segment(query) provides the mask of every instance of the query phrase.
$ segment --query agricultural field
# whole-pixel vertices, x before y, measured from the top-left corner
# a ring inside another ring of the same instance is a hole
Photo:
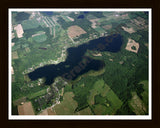
[[[34,112],[31,102],[27,102],[23,103],[23,104],[18,106],[18,111],[19,115],[35,115]]]
[[[112,109],[112,111],[108,111],[107,110],[108,114],[107,112],[108,115],[110,113],[112,115],[114,115],[119,108],[120,108],[123,103],[118,97],[112,90],[111,90],[107,92],[106,95],[106,96],[109,101],[107,103],[107,108],[108,106],[110,110]],[[111,113],[109,112],[113,112]]]
[[[99,27],[96,27],[95,30],[100,33],[105,33],[106,32],[103,28]]]
[[[25,48],[25,49],[27,53],[30,52],[30,48],[28,47]]]
[[[14,105],[17,106],[15,105],[19,105],[23,102],[26,102],[26,97],[23,97],[13,102]]]
[[[132,92],[132,98],[130,102],[129,103],[129,104],[132,109],[136,114],[137,115],[146,115],[144,114],[148,111],[147,110],[142,100],[137,96],[136,92]]]
[[[51,111],[53,110],[50,108],[48,110],[47,108],[48,114],[49,115],[56,115],[55,111]]]
[[[46,41],[47,37],[44,32],[43,34],[39,34],[32,36],[33,40],[40,43],[41,42],[42,42]]]
[[[122,27],[126,32],[130,33],[130,34],[135,32],[136,31],[132,28],[133,27],[129,28],[122,26]]]
[[[148,95],[149,93],[148,90],[149,92],[148,87],[148,81],[142,81],[139,83],[144,85],[143,86],[144,92],[140,95],[142,95],[142,100],[146,108],[147,110],[148,108],[148,103],[149,105],[148,100]]]
[[[18,38],[22,38],[23,36],[23,34],[24,32],[21,24],[18,24],[15,28],[14,26],[14,30],[16,30],[17,36]]]
[[[94,106],[94,111],[96,115],[106,115],[106,107],[100,104]]]
[[[18,55],[17,51],[13,51],[15,52],[12,52],[12,58],[14,59],[18,59],[19,58]]]
[[[87,19],[92,20],[92,19],[96,19],[97,17],[91,14],[90,13],[87,17]]]
[[[32,99],[39,96],[43,95],[47,93],[47,89],[43,89],[45,90],[40,90],[40,91],[33,94],[31,94],[27,95],[27,98]]]
[[[112,28],[112,25],[107,25],[103,26],[104,29],[108,30]]]
[[[90,107],[86,108],[78,112],[79,115],[92,115],[92,112],[90,108],[88,108]]]
[[[68,36],[72,38],[74,38],[81,35],[82,34],[86,34],[86,31],[85,31],[81,28],[78,26],[72,26],[68,28]]]
[[[97,81],[94,85],[94,88],[90,91],[90,95],[88,100],[90,105],[93,105],[94,110],[95,114],[103,115],[104,114],[109,115],[113,115],[117,112],[115,111],[120,108],[122,104],[122,102],[116,95],[109,87],[107,84],[105,84],[103,80],[101,80]],[[98,106],[97,104],[98,102]]]
[[[72,92],[68,92],[64,94],[62,103],[59,104],[54,107],[53,110],[54,111],[56,112],[56,115],[74,115],[75,113],[74,112],[77,106],[77,102],[73,99],[74,95]]]
[[[14,70],[12,66],[11,69],[11,74],[14,74]]]
[[[90,95],[88,99],[89,104],[91,105],[95,104],[94,101],[95,103],[95,98],[94,100],[95,95],[99,94],[103,91],[104,81],[102,80],[98,80],[100,81],[97,81],[94,85],[92,90],[90,90]]]
[[[138,43],[133,40],[129,38],[128,37],[128,42],[126,48],[126,50],[137,53],[139,48],[139,43]]]
[[[69,18],[67,17],[69,16],[65,16],[61,15],[62,18],[67,22],[73,21],[73,19]]]
[[[33,29],[38,27],[39,25],[35,19],[31,19],[33,20],[26,20],[22,22],[23,31],[24,30]]]

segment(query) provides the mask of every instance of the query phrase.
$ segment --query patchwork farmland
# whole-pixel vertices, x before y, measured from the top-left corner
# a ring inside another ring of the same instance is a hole
[[[53,37],[56,37],[56,33],[57,33],[59,28],[60,28],[59,24],[56,23],[58,22],[55,22],[52,18],[48,17],[42,16],[42,20],[45,24],[45,26],[49,28],[50,32],[50,35],[53,35]]]
[[[77,106],[77,103],[74,99],[73,101],[74,94],[72,92],[68,92],[66,93],[65,93],[63,97],[64,97],[62,103],[57,105],[53,108],[53,111],[57,112],[56,113],[56,115],[74,115],[74,112]],[[69,103],[71,104],[68,104]]]
[[[18,24],[15,28],[14,26],[14,30],[16,30],[17,36],[18,38],[22,38],[23,36],[23,34],[24,32],[21,24]]]
[[[12,15],[11,41],[11,72],[10,70],[12,81],[11,86],[12,94],[12,115],[84,115],[147,115],[149,111],[148,106],[149,96],[148,65],[148,61],[149,57],[148,52],[149,48],[148,33],[148,14],[143,12],[120,12],[116,11],[112,12],[87,12],[83,11],[67,12],[62,12],[52,11],[50,12],[33,11],[29,12],[13,12]],[[78,70],[73,71],[74,67],[77,63],[80,67],[84,67],[76,61],[80,60],[85,63],[89,63],[83,57],[91,58],[91,64],[84,65],[85,69],[78,73]],[[100,49],[95,50],[91,48],[97,47],[101,48],[101,41],[107,41],[109,37],[113,37],[113,42],[107,43],[106,49]],[[69,73],[75,76],[76,80],[68,80],[69,76],[64,73]],[[86,49],[81,53],[75,53],[76,49],[83,48],[83,45]],[[118,38],[114,36],[114,32],[119,35]],[[66,75],[67,79],[63,79],[63,75]],[[75,59],[71,57],[73,53]]]
[[[72,38],[74,38],[80,36],[82,34],[86,34],[86,31],[85,31],[80,27],[76,25],[69,27],[68,30],[68,36]]]
[[[24,102],[26,103],[21,103],[23,104],[18,106],[18,111],[19,115],[35,115],[34,112],[32,105],[32,103],[30,102]]]
[[[122,27],[126,32],[130,33],[130,34],[135,32],[136,31],[132,28],[133,27],[129,28],[122,26]]]
[[[133,40],[129,38],[128,37],[128,42],[126,48],[125,49],[129,51],[137,53],[139,48],[139,43],[138,43]],[[135,47],[135,49],[132,48]]]
[[[74,20],[74,19],[68,16],[61,15],[62,18],[67,22],[73,22]]]
[[[122,102],[113,91],[107,84],[105,84],[103,80],[98,80],[100,81],[95,82],[94,87],[90,92],[90,95],[88,99],[89,104],[93,106],[93,111],[94,109],[95,114],[100,115],[114,115],[119,108],[121,107],[122,103]],[[97,106],[97,103],[101,103],[99,104]]]

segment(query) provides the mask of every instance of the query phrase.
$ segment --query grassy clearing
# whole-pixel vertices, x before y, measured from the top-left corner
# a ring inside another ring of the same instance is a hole
[[[88,101],[89,105],[93,105],[94,103],[94,98],[96,94],[97,96],[97,91],[93,89],[90,91],[90,96],[88,97]]]
[[[97,115],[106,115],[106,107],[100,104],[96,105],[95,104],[93,111],[94,109],[94,113]]]
[[[101,93],[102,90],[104,85],[104,81],[105,80],[101,79],[97,81],[96,81],[94,85],[94,89],[97,90],[98,93]]]
[[[104,73],[105,72],[105,68],[102,69],[98,71],[93,71],[93,70],[89,72],[89,76],[98,76]]]
[[[106,25],[102,27],[106,30],[108,30],[112,28],[112,25]]]
[[[47,37],[44,33],[43,35],[34,36],[33,39],[34,40],[37,42],[42,42],[46,41]]]
[[[90,90],[90,94],[88,98],[88,103],[91,105],[95,104],[94,103],[94,99],[95,95],[96,95],[102,92],[104,84],[104,80],[103,79],[99,80],[97,82],[96,81],[92,90]]]
[[[57,115],[74,115],[77,113],[74,113],[75,110],[78,105],[76,101],[74,100],[73,99],[74,95],[73,92],[66,92],[63,97],[63,101],[59,104],[54,107],[53,110],[54,111],[55,111]]]
[[[89,14],[87,17],[87,19],[91,20],[94,19],[98,18],[93,15]]]
[[[131,109],[132,109],[135,114],[136,112],[136,115],[146,115],[144,114],[148,111],[147,110],[144,104],[140,98],[138,96],[136,92],[132,92],[132,98],[129,102],[129,105]]]
[[[36,20],[37,19],[34,19],[30,20],[26,20],[22,22],[23,30],[26,30],[36,28],[40,25],[39,24]]]
[[[97,115],[114,115],[116,112],[118,108],[119,110],[120,106],[121,108],[122,102],[112,90],[105,84],[105,88],[106,90],[103,89],[103,93],[102,93],[105,97],[107,101],[102,104],[98,104],[93,106],[94,113]]]
[[[25,50],[27,53],[30,52],[30,48],[28,47],[26,47]]]
[[[55,32],[59,32],[60,28],[59,24],[58,26],[57,24],[55,27]]]
[[[12,52],[12,59],[18,59],[19,58],[18,55],[17,51],[13,51],[15,52]]]
[[[79,115],[92,115],[92,112],[90,108],[88,107],[78,112]]]
[[[67,18],[69,17],[65,16],[61,15],[61,16],[66,22],[70,22],[71,20]]]
[[[50,35],[53,35],[54,34],[54,30],[55,28],[54,27],[50,27]]]
[[[120,108],[122,104],[122,102],[114,92],[110,89],[106,94],[107,99],[111,102],[110,108],[111,107],[113,111],[113,113],[117,112],[115,111]]]
[[[13,100],[13,105],[15,105],[16,106],[21,104],[22,102],[26,102],[26,97],[23,97],[18,99],[14,101]]]
[[[100,18],[97,22],[99,23],[107,21],[106,20],[106,18]]]
[[[139,83],[142,84],[143,84],[144,92],[140,95],[142,95],[142,99],[144,103],[146,108],[148,109],[148,88],[149,84],[148,86],[148,80],[146,80]]]
[[[43,95],[47,93],[47,90],[45,89],[42,90],[32,94],[27,95],[28,98],[31,99],[32,99],[39,96]]]
[[[105,33],[106,31],[102,28],[98,26],[98,27],[95,28],[95,30],[101,34],[101,33]]]
[[[86,73],[85,73],[82,75],[78,77],[73,81],[72,80],[72,84],[74,84],[81,80],[81,78],[88,76],[94,76],[95,77],[101,75],[105,72],[105,68],[102,69],[98,71],[96,71],[92,70]]]
[[[110,91],[110,90],[109,86],[105,84],[101,92],[102,97],[105,97],[108,91]]]
[[[106,114],[107,115],[112,115],[116,113],[117,109],[121,108],[122,102],[118,97],[110,88],[107,84],[105,84],[103,79],[102,79],[95,82],[94,86],[92,90],[90,90],[90,94],[88,98],[88,101],[89,105],[93,106],[93,111],[94,109],[95,114],[102,115]],[[101,95],[102,97],[98,100],[99,104],[95,104],[95,96],[97,95]],[[103,99],[105,100],[102,100]]]
[[[38,34],[42,34],[46,32],[43,31],[42,31],[35,32]]]

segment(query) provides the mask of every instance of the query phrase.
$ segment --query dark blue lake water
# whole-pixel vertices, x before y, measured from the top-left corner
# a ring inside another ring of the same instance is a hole
[[[85,14],[86,14],[90,13],[87,11],[82,12]]]
[[[120,51],[120,50],[122,43],[122,39],[121,35],[117,34],[113,34],[113,35],[105,37],[101,37],[97,39],[89,41],[88,43],[83,44],[76,47],[72,47],[67,49],[68,56],[67,57],[65,61],[58,64],[55,64],[47,65],[43,67],[39,68],[28,74],[29,78],[32,80],[36,80],[39,78],[44,78],[46,79],[45,84],[49,85],[53,83],[55,78],[58,76],[60,76],[65,79],[68,80],[73,80],[77,78],[78,76],[88,72],[88,71],[92,70],[97,71],[101,69],[105,66],[104,62],[100,60],[96,60],[84,55],[85,54],[87,50],[98,51],[103,51],[116,52]]]
[[[150,13],[146,11],[144,13],[147,15]]]
[[[53,14],[53,12],[46,11],[44,12],[40,12],[44,14],[45,14],[49,16],[52,16]]]
[[[84,19],[85,16],[84,15],[80,15],[76,18],[79,19]]]

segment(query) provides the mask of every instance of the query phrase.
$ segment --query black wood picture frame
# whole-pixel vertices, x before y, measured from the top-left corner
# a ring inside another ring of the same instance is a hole
[[[158,128],[160,125],[160,87],[159,74],[160,70],[159,65],[159,37],[160,31],[159,33],[160,21],[160,3],[156,0],[134,0],[130,1],[126,0],[44,0],[46,1],[40,0],[2,0],[0,6],[0,19],[1,31],[0,54],[1,52],[0,69],[1,74],[0,76],[1,80],[0,89],[0,121],[1,125],[5,128],[21,128],[19,127],[28,128],[33,128],[37,127],[39,128],[43,127],[47,128],[58,127],[73,127],[77,128],[84,127],[91,127],[93,128],[98,127],[115,128],[119,127],[126,128],[130,127],[143,128]],[[35,120],[21,120],[8,120],[8,9],[10,8],[151,8],[152,10],[152,120]]]

